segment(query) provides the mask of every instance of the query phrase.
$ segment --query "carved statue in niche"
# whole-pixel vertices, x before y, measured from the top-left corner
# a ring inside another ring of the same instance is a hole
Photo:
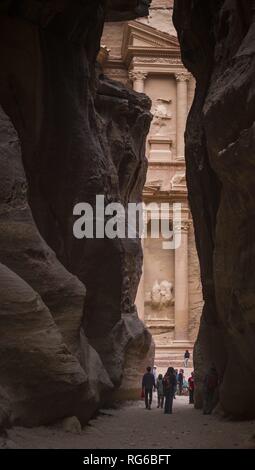
[[[173,118],[170,109],[171,101],[173,100],[168,100],[160,98],[155,101],[154,108],[152,111],[154,118],[153,117],[152,128],[152,134],[155,135],[165,135],[168,131],[167,127],[168,125],[168,121]]]
[[[155,309],[159,310],[165,307],[168,307],[174,304],[173,288],[173,284],[172,283],[167,281],[168,280],[164,280],[159,284],[157,280],[156,280],[150,292],[147,292],[145,296],[145,303],[146,305],[150,305],[153,309]]]
[[[160,286],[158,282],[159,281],[155,281],[155,282],[152,288],[151,293],[151,306],[156,308],[160,305],[161,299],[161,291]]]

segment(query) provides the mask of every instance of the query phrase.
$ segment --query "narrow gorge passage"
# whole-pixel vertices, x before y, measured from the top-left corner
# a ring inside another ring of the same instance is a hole
[[[5,0],[0,3],[0,444],[2,448],[132,448],[254,448],[255,390],[255,43],[255,0],[56,0]],[[173,416],[165,416],[155,407],[155,397],[150,411],[140,402],[142,378],[147,369],[149,386],[144,388],[146,401],[155,385],[152,373],[164,373],[168,372],[161,383],[161,397],[165,395],[169,415],[177,383],[184,390],[194,396],[194,406],[187,403],[187,397],[176,397]],[[209,416],[201,414],[205,404],[214,413]],[[137,209],[129,221],[130,207]],[[139,225],[145,226],[143,238]]]

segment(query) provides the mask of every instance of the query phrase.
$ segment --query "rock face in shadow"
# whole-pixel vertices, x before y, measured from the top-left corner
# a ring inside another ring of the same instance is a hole
[[[0,11],[0,284],[0,425],[16,423],[28,425],[47,423],[69,416],[76,416],[85,423],[103,402],[111,400],[112,393],[118,389],[125,378],[125,390],[140,388],[139,372],[147,361],[151,361],[153,348],[151,336],[138,318],[134,302],[141,272],[142,254],[140,239],[76,239],[73,234],[73,225],[77,217],[73,216],[73,207],[80,202],[88,202],[95,209],[96,195],[104,196],[106,203],[121,202],[126,209],[128,202],[140,202],[146,174],[145,141],[151,120],[149,99],[105,78],[95,63],[100,44],[101,33],[105,16],[118,12],[118,2],[111,2],[111,9],[105,10],[105,1],[72,2],[37,2],[29,0],[25,2],[5,2]],[[125,377],[126,364],[131,351],[134,356],[134,374],[128,381]],[[126,2],[126,15],[142,13],[136,9],[139,2]],[[94,209],[94,223],[99,220]]]
[[[149,12],[149,7],[151,3],[151,0],[107,0],[107,9],[106,16],[107,20],[112,21],[122,21],[134,19],[141,17],[148,16]]]
[[[250,0],[240,1],[224,0],[204,2],[200,0],[193,2],[179,0],[175,2],[174,21],[181,45],[183,62],[197,80],[195,99],[188,120],[186,134],[186,154],[189,197],[195,226],[197,246],[200,262],[205,304],[196,349],[197,387],[201,389],[201,382],[205,369],[214,361],[221,378],[219,405],[227,415],[239,418],[255,417],[255,367],[253,359],[255,336],[255,282],[254,231],[253,216],[255,209],[255,192],[254,188],[255,168],[254,164],[255,146],[255,17],[254,2]]]

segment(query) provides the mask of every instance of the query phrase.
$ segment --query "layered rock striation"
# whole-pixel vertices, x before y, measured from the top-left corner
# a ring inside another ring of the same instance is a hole
[[[84,1],[41,2],[30,0],[20,2],[6,1],[0,8],[0,325],[0,425],[17,423],[32,426],[75,415],[84,423],[122,384],[124,375],[125,391],[137,391],[140,385],[140,374],[147,361],[152,361],[153,349],[151,336],[138,318],[134,302],[141,272],[142,252],[139,238],[127,239],[76,239],[73,234],[74,215],[73,208],[78,202],[88,202],[95,209],[97,195],[104,196],[106,203],[121,202],[126,210],[128,202],[140,202],[146,174],[145,141],[151,120],[149,99],[105,78],[96,62],[105,17],[125,12],[126,17],[145,14],[146,2],[124,2]],[[132,355],[134,374],[128,367]]]
[[[225,414],[238,418],[255,417],[255,368],[254,361],[255,325],[254,228],[253,217],[255,206],[254,178],[255,130],[254,124],[255,118],[255,6],[252,0],[238,1],[226,0],[189,2],[179,0],[175,2],[174,19],[181,45],[183,62],[196,78],[197,85],[194,102],[188,120],[186,134],[186,157],[189,198],[195,226],[196,241],[200,262],[205,304],[196,349],[197,390],[202,389],[201,380],[207,367],[215,363],[221,378],[219,403]],[[200,393],[197,393],[197,407],[200,403]]]

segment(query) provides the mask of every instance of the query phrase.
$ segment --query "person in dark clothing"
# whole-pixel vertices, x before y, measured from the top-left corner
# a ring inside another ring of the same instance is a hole
[[[194,372],[192,372],[191,375],[188,380],[189,392],[189,404],[194,404]]]
[[[172,414],[173,399],[175,391],[176,385],[176,377],[174,369],[171,367],[169,367],[164,377],[163,384],[164,382],[164,388],[165,402],[164,413],[167,414]]]
[[[155,378],[152,372],[151,371],[151,367],[147,367],[147,371],[144,375],[142,381],[142,388],[144,391],[145,403],[146,409],[151,409],[152,397],[152,392],[156,385],[155,382]]]
[[[186,350],[184,354],[184,367],[187,368],[188,366],[188,362],[190,358],[190,354],[188,350]]]
[[[178,369],[175,369],[174,373],[175,371],[176,380],[176,384],[174,392],[174,397],[172,398],[176,399],[177,386],[178,378]]]
[[[217,372],[215,366],[212,366],[209,370],[205,376],[203,386],[203,414],[207,415],[212,413],[213,409],[215,405],[215,396],[218,385],[219,380]]]
[[[183,385],[183,369],[181,369],[180,368],[179,373],[177,378],[178,388],[179,395],[182,395]]]

